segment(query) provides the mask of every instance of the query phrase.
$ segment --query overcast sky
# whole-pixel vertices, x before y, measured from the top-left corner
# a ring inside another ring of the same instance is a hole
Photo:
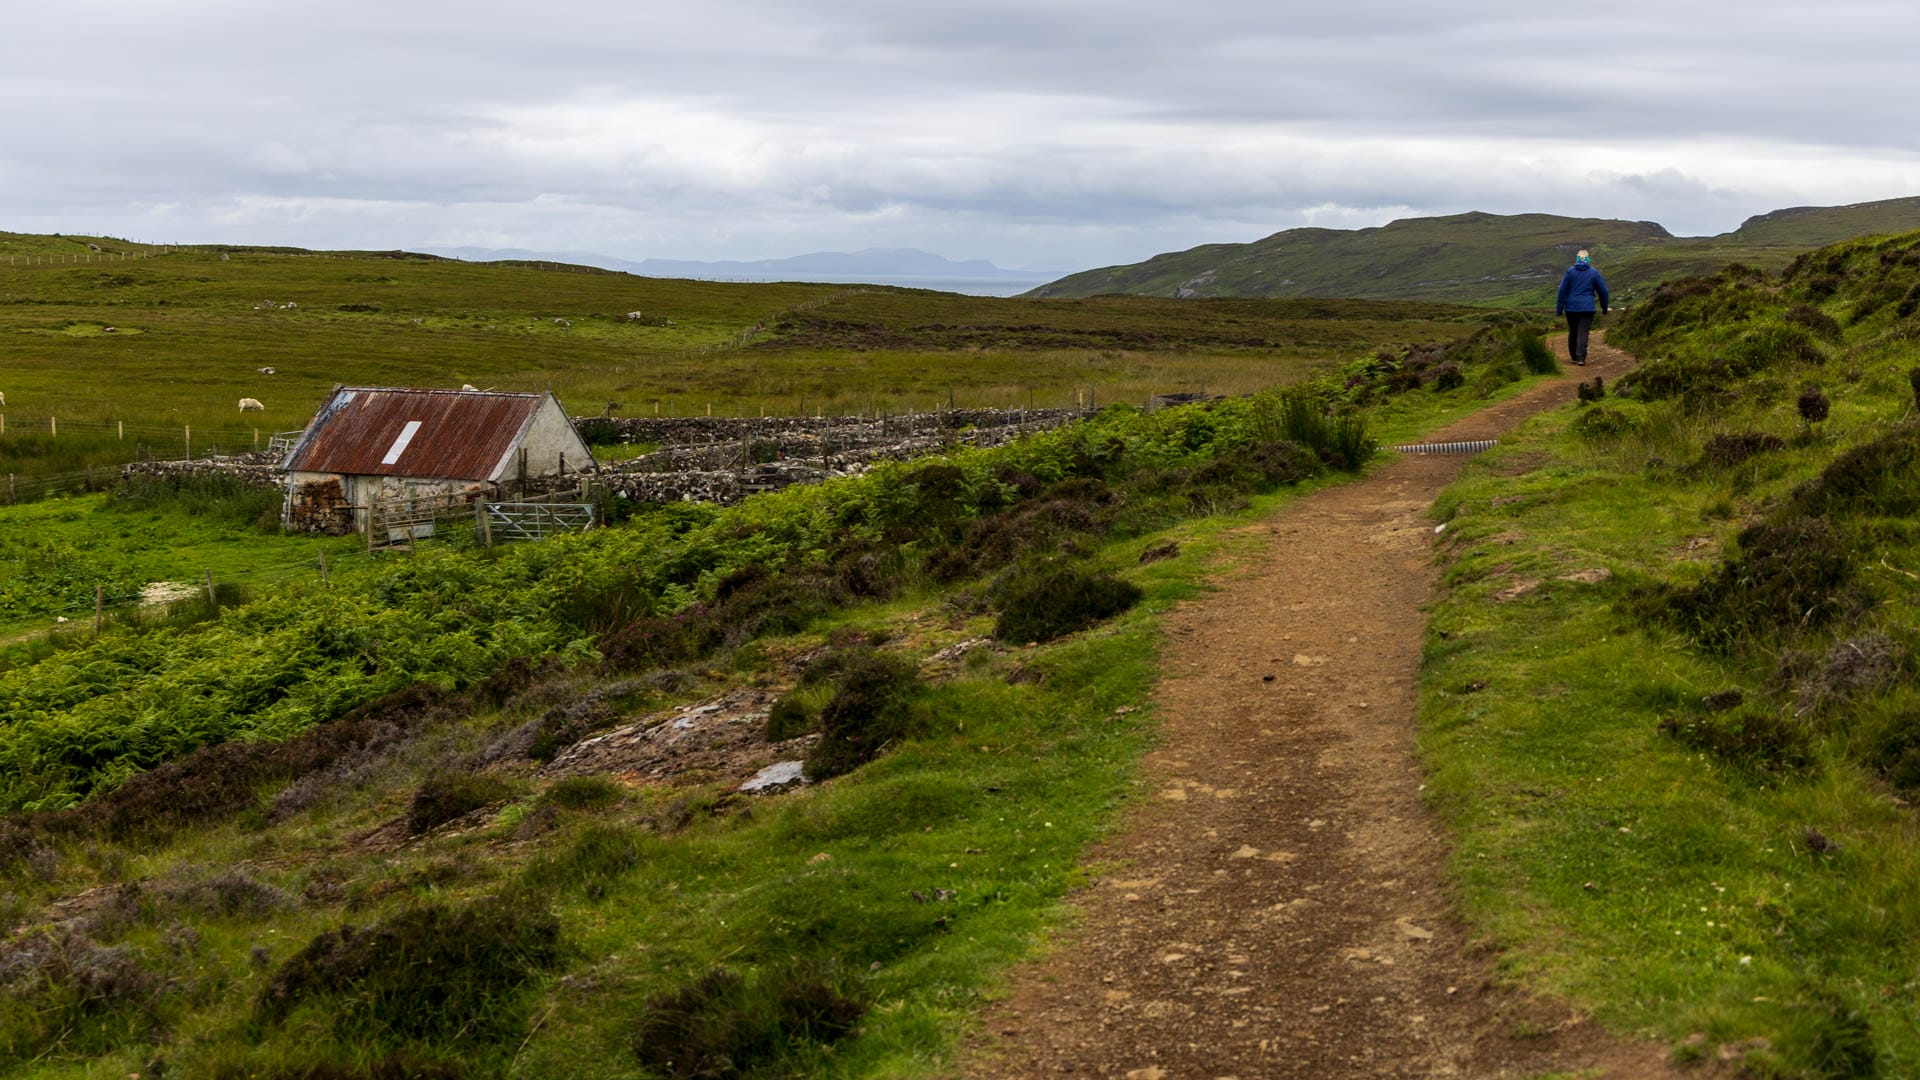
[[[1348,227],[1471,209],[1658,220],[1680,235],[1721,232],[1766,209],[1920,194],[1920,121],[1912,114],[1920,8],[1909,0],[1555,2],[980,0],[935,6],[901,0],[460,0],[0,0],[0,230],[103,233],[144,241],[286,243],[312,247],[489,246],[685,259],[768,258],[813,251],[910,246],[1011,267],[1073,270],[1308,224]]]

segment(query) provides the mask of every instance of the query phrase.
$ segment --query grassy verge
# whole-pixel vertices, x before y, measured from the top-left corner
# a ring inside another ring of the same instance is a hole
[[[1459,837],[1456,869],[1465,906],[1518,979],[1566,995],[1621,1029],[1674,1041],[1680,1060],[1726,1055],[1757,1076],[1910,1076],[1920,1065],[1912,943],[1920,932],[1919,864],[1906,753],[1920,736],[1911,683],[1920,545],[1909,516],[1920,505],[1909,372],[1920,359],[1911,327],[1915,236],[1851,244],[1806,258],[1777,279],[1742,269],[1670,289],[1634,312],[1614,335],[1647,361],[1611,398],[1541,416],[1474,464],[1436,507],[1446,524],[1446,593],[1433,610],[1422,688],[1422,747],[1433,771],[1432,797]]]

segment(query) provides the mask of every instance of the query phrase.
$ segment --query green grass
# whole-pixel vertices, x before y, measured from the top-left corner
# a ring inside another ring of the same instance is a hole
[[[1045,303],[878,287],[678,281],[540,264],[471,264],[421,255],[210,247],[162,249],[128,262],[5,265],[11,249],[89,254],[77,239],[0,234],[0,342],[8,353],[0,473],[71,489],[87,484],[83,468],[115,466],[137,457],[251,449],[278,432],[301,428],[337,383],[555,392],[574,414],[718,415],[927,411],[950,403],[963,407],[1098,405],[1174,391],[1248,392],[1298,380],[1359,350],[1461,336],[1481,314],[1458,306],[1334,301],[1245,302],[1199,305],[1123,297]],[[263,401],[264,412],[238,412],[242,396]]]
[[[0,916],[32,920],[47,901],[113,882],[134,887],[77,925],[80,940],[133,966],[119,988],[73,983],[79,996],[0,996],[0,1050],[15,1075],[50,1078],[167,1070],[211,1076],[383,1068],[409,1075],[633,1076],[642,1018],[721,969],[760,989],[824,979],[864,1005],[858,1032],[823,1049],[816,1039],[781,1041],[761,1075],[939,1076],[960,1034],[1013,960],[1032,951],[1080,875],[1079,858],[1132,796],[1139,758],[1154,738],[1150,703],[1163,611],[1202,590],[1219,563],[1259,542],[1240,527],[1333,475],[1265,494],[1168,505],[1103,540],[1091,533],[1076,561],[1143,590],[1132,610],[1049,645],[973,653],[950,680],[921,683],[908,700],[907,737],[852,773],[795,794],[747,803],[696,776],[678,783],[513,780],[456,804],[481,810],[398,840],[423,792],[526,726],[602,701],[588,729],[745,683],[784,684],[795,656],[858,637],[909,659],[991,630],[971,580],[945,587],[914,576],[904,594],[846,605],[805,630],[741,643],[654,678],[599,670],[542,621],[581,621],[621,607],[605,570],[657,560],[684,605],[730,581],[737,597],[754,596],[739,565],[779,565],[774,544],[816,545],[801,525],[844,538],[846,508],[862,506],[883,539],[900,522],[918,522],[964,544],[963,522],[933,512],[1005,463],[1040,473],[1124,435],[1126,470],[1205,460],[1211,442],[1230,459],[1253,403],[1103,418],[1090,443],[1069,432],[1035,435],[1028,446],[960,454],[957,467],[891,466],[872,478],[763,498],[730,512],[679,507],[631,528],[484,557],[448,551],[371,570],[327,596],[294,585],[200,626],[107,640],[0,679],[9,707],[44,707],[40,689],[62,695],[72,754],[102,754],[186,728],[218,741],[196,703],[210,696],[220,718],[255,716],[254,731],[285,735],[288,722],[257,719],[308,693],[279,657],[311,665],[328,693],[367,695],[390,664],[437,682],[360,715],[352,747],[318,727],[255,767],[237,744],[195,758],[207,772],[156,770],[106,833],[22,832],[0,821]],[[1411,433],[1477,405],[1465,390],[1394,396],[1386,430]],[[423,996],[420,979],[367,968],[369,940],[461,979],[459,993]],[[468,664],[493,636],[514,656],[549,652],[574,661]],[[1138,566],[1142,547],[1177,540],[1178,557]],[[287,637],[288,619],[314,606],[311,638]],[[152,720],[126,729],[83,719],[87,712]],[[112,681],[139,668],[132,698],[113,699]],[[298,762],[318,760],[326,771],[286,783]],[[160,799],[164,815],[133,813]],[[1141,515],[1141,498],[1114,504]]]
[[[1500,949],[1509,976],[1568,997],[1616,1028],[1676,1042],[1700,1033],[1708,1057],[1720,1046],[1745,1046],[1748,1070],[1760,1076],[1910,1076],[1920,1065],[1912,943],[1920,933],[1911,784],[1892,751],[1914,735],[1914,699],[1897,678],[1847,683],[1846,659],[1885,640],[1896,657],[1912,649],[1920,604],[1920,542],[1903,507],[1920,504],[1909,435],[1915,406],[1907,377],[1920,352],[1893,310],[1878,312],[1815,352],[1781,345],[1787,312],[1826,274],[1824,310],[1843,319],[1892,277],[1904,286],[1917,234],[1822,252],[1779,279],[1730,273],[1700,289],[1680,289],[1634,313],[1614,336],[1641,349],[1647,364],[1606,402],[1546,413],[1478,459],[1440,501],[1447,591],[1433,612],[1422,680],[1422,750],[1433,772],[1430,797],[1460,840],[1454,865],[1467,915]],[[1823,626],[1797,609],[1785,620],[1748,605],[1773,585],[1744,559],[1765,540],[1754,523],[1791,524],[1814,512],[1841,544],[1844,604]],[[1823,385],[1834,408],[1815,428],[1800,418],[1795,400],[1805,384]],[[1731,572],[1746,574],[1731,601],[1695,587]],[[1707,456],[1710,441],[1746,437],[1751,455]],[[1708,698],[1737,690],[1742,704],[1716,713]],[[1594,568],[1614,576],[1596,585],[1567,577]],[[1871,476],[1846,464],[1871,459]]]
[[[95,493],[0,508],[0,637],[52,623],[55,615],[90,624],[98,588],[110,613],[139,604],[142,588],[156,581],[200,587],[211,570],[216,583],[261,588],[297,578],[318,578],[320,552],[330,560],[330,571],[345,572],[364,552],[354,540],[280,534],[276,506],[264,507],[249,502],[197,504],[168,500],[134,508],[111,493]],[[272,517],[271,529],[262,529],[261,514]]]

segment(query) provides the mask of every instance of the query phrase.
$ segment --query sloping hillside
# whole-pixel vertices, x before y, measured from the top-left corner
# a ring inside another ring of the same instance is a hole
[[[1779,275],[1743,268],[1666,286],[1616,320],[1608,337],[1643,357],[1638,370],[1543,418],[1476,461],[1436,505],[1448,593],[1432,610],[1423,683],[1422,737],[1432,799],[1457,835],[1458,888],[1470,920],[1506,949],[1507,970],[1532,973],[1616,1025],[1673,1039],[1678,1061],[1738,1061],[1742,1077],[1920,1076],[1913,942],[1920,930],[1913,800],[1920,791],[1920,696],[1914,676],[1920,645],[1920,432],[1915,341],[1920,338],[1920,233],[1845,243],[1810,254]]]
[[[1827,208],[1793,208],[1755,217],[1733,232],[1712,237],[1676,238],[1658,224],[1537,214],[1497,215],[1477,212],[1443,217],[1404,219],[1380,227],[1356,230],[1290,229],[1247,244],[1216,244],[1158,256],[1141,263],[1086,271],[1033,290],[1031,296],[1080,297],[1119,292],[1171,297],[1290,296],[1420,299],[1519,306],[1548,303],[1558,275],[1577,249],[1589,248],[1625,297],[1677,276],[1714,272],[1733,260],[1776,271],[1805,249],[1864,235],[1920,228],[1920,197]]]

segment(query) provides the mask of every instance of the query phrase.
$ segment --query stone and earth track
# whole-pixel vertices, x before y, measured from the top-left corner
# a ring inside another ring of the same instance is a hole
[[[1157,701],[1163,736],[1142,770],[1145,797],[1087,859],[1097,876],[1070,900],[1077,913],[1047,955],[1015,971],[1008,997],[989,1008],[957,1071],[967,1077],[1110,1077],[1137,1080],[1387,1077],[1675,1076],[1663,1046],[1617,1040],[1573,1008],[1502,985],[1448,897],[1449,837],[1422,800],[1423,771],[1415,752],[1416,682],[1428,603],[1438,585],[1428,507],[1466,460],[1458,455],[1404,456],[1359,481],[1310,494],[1253,527],[1266,541],[1229,571],[1221,589],[1170,613]],[[1624,374],[1632,358],[1595,341],[1588,365],[1435,432],[1430,442],[1497,438],[1530,414],[1572,400],[1575,379]]]

